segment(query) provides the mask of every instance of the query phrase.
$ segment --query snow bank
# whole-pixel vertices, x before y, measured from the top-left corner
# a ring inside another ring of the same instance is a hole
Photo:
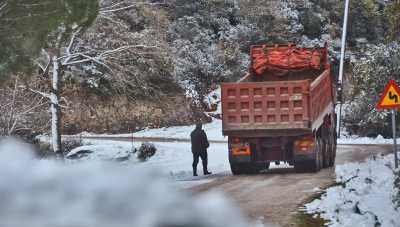
[[[191,144],[187,142],[154,142],[154,144],[157,149],[156,154],[145,162],[139,162],[135,156],[129,159],[127,164],[131,163],[137,165],[145,166],[153,169],[157,169],[164,174],[170,176],[174,179],[180,181],[189,181],[202,179],[202,175],[194,179],[192,176],[192,165],[193,157],[191,151]],[[102,140],[86,139],[83,142],[93,144],[89,148],[93,149],[94,148],[99,150],[101,155],[90,154],[91,158],[83,158],[82,161],[105,160],[103,159],[109,160],[114,158],[112,157],[118,157],[118,154],[124,154],[124,151],[132,150],[132,146],[138,148],[141,144],[141,142],[123,142]],[[221,143],[211,143],[208,150],[209,166],[208,164],[209,170],[216,174],[230,174],[230,168],[228,158],[227,144]],[[202,171],[201,161],[198,166],[199,173],[203,172]]]
[[[181,126],[165,128],[144,130],[133,134],[136,137],[154,137],[171,138],[186,139],[190,139],[190,133],[194,130],[195,126]],[[209,140],[220,141],[227,141],[227,137],[222,136],[222,121],[217,119],[213,119],[212,123],[204,124],[203,127],[207,135]]]
[[[110,144],[94,145],[87,145],[78,147],[70,151],[66,156],[67,159],[93,160],[124,160],[128,159],[132,156],[134,152],[134,148],[131,144],[127,143],[108,143]]]
[[[191,151],[191,146],[190,142],[153,142],[157,150],[155,155],[145,162],[140,162],[135,155],[124,162],[125,165],[131,165],[147,167],[152,169],[156,169],[173,180],[175,180],[175,184],[182,188],[189,188],[201,184],[207,183],[222,176],[228,176],[232,174],[230,168],[228,157],[228,147],[226,143],[211,143],[208,149],[208,169],[214,174],[206,176],[202,176],[202,166],[201,161],[198,165],[198,173],[201,174],[197,177],[193,177],[192,166],[193,157]],[[84,157],[80,160],[85,161],[104,160],[104,156],[108,160],[112,159],[111,157],[117,156],[119,149],[114,150],[104,148],[116,148],[121,147],[122,150],[128,150],[132,148],[132,146],[138,148],[141,144],[141,142],[137,142],[133,143],[129,142],[112,141],[106,140],[84,139],[84,143],[94,144],[91,146],[100,147],[102,156],[91,154],[91,158]],[[271,163],[270,168],[290,168],[287,164],[275,165],[275,163]]]
[[[329,188],[322,197],[306,205],[306,211],[311,214],[315,213],[319,213],[322,218],[328,220],[330,226],[371,226],[394,227],[400,226],[400,210],[395,210],[394,199],[398,189],[394,189],[394,180],[393,155],[389,155],[385,157],[376,157],[364,163],[354,163],[336,166],[337,182],[341,185]]]
[[[374,138],[365,137],[351,136],[343,137],[343,136],[336,142],[339,144],[393,144],[393,139],[386,139],[379,135],[378,137]]]
[[[146,168],[116,165],[111,163],[91,162],[82,162],[71,164],[47,160],[35,160],[28,147],[24,146],[0,143],[0,226],[28,227],[65,227],[69,226],[124,227],[138,226],[142,227],[175,226],[219,227],[226,226],[239,227],[250,226],[233,204],[225,199],[220,193],[213,193],[192,197],[176,189],[164,178],[157,173]]]
[[[190,125],[188,126],[182,126],[166,127],[154,129],[146,129],[135,133],[125,134],[96,134],[85,132],[83,132],[77,135],[71,136],[65,136],[65,138],[71,137],[75,138],[81,136],[87,138],[93,137],[112,138],[124,138],[126,137],[131,138],[132,136],[136,138],[156,138],[177,139],[190,140],[190,134],[194,129],[196,125]],[[228,139],[222,135],[222,121],[218,119],[213,119],[212,123],[203,124],[203,128],[206,132],[209,140],[216,141],[227,141]],[[42,141],[48,140],[45,135],[38,138]]]
[[[194,130],[194,124],[189,126],[183,126],[169,127],[154,129],[147,129],[131,134],[117,134],[113,135],[105,134],[100,134],[82,133],[81,135],[86,138],[95,137],[113,138],[118,137],[126,137],[147,138],[159,138],[176,139],[180,139],[189,140],[191,131]],[[338,140],[338,144],[392,144],[393,140],[384,138],[380,135],[375,138],[352,136],[342,135],[342,137]],[[212,122],[207,124],[203,124],[203,128],[207,134],[209,140],[214,141],[227,142],[228,137],[222,135],[222,121],[214,118]],[[49,139],[40,139],[44,141]]]

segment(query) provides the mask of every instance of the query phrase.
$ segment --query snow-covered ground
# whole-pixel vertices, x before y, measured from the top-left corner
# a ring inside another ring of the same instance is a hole
[[[158,150],[155,156],[151,158],[148,162],[139,164],[157,168],[162,172],[171,176],[184,187],[188,187],[197,184],[207,182],[216,178],[214,176],[204,177],[200,176],[196,178],[192,178],[192,155],[189,141],[182,142],[153,142]],[[218,176],[231,174],[228,158],[227,143],[227,137],[222,136],[222,121],[214,118],[211,123],[202,125],[210,141],[223,142],[221,143],[211,143],[209,150],[209,169]],[[95,137],[100,135],[87,134],[86,133],[84,142],[92,144],[91,149],[96,150],[97,156],[93,155],[90,157],[97,158],[113,158],[125,155],[131,151],[133,147],[139,147],[141,143],[121,142],[102,140],[90,139],[90,137]],[[189,140],[191,131],[194,129],[194,126],[181,126],[156,129],[149,129],[132,134],[112,135],[101,135],[107,137],[128,137],[133,136],[139,138],[171,138]],[[380,136],[376,138],[364,138],[345,136],[338,140],[338,144],[388,144],[392,143],[392,139],[385,139]],[[201,161],[198,166],[199,173],[202,173]],[[272,163],[271,168],[277,168]],[[135,158],[132,162],[138,162]]]
[[[78,135],[75,135],[75,137],[80,135],[86,138],[95,137],[106,137],[113,138],[117,137],[121,138],[126,137],[147,138],[161,138],[184,139],[190,139],[190,135],[191,131],[193,131],[195,126],[175,126],[177,127],[172,127],[153,129],[146,129],[135,133],[127,134],[96,134],[84,132]],[[209,140],[218,141],[227,141],[227,137],[222,136],[222,121],[217,119],[213,119],[211,123],[204,124],[203,128],[206,132]]]
[[[202,176],[202,165],[200,160],[198,167],[199,177],[192,177],[192,163],[193,159],[191,151],[191,145],[187,142],[153,142],[157,149],[157,153],[146,162],[141,162],[135,158],[131,158],[126,164],[138,165],[152,169],[156,169],[163,174],[168,176],[177,181],[177,183],[183,187],[188,187],[207,182],[214,179],[218,176],[231,174],[228,158],[227,148],[227,144],[221,143],[211,143],[208,152],[208,156],[209,162],[208,169],[214,173],[212,176]],[[133,143],[129,142],[121,142],[102,140],[85,139],[83,143],[89,143],[93,145],[84,146],[85,149],[94,150],[93,154],[84,159],[115,159],[115,157],[120,157],[120,154],[125,154],[131,151],[133,147],[138,147],[142,144],[138,142]]]
[[[375,157],[364,163],[353,163],[336,166],[337,182],[339,185],[327,189],[326,193],[322,195],[321,199],[318,199],[306,205],[306,212],[313,214],[319,213],[321,217],[329,222],[330,226],[337,227],[341,226],[350,227],[356,226],[365,227],[373,226],[392,227],[396,227],[400,226],[400,210],[395,208],[394,199],[398,192],[394,185],[395,180],[393,155],[389,155],[384,157]]]
[[[339,139],[338,140],[338,144],[393,144],[393,139],[386,139],[379,135],[378,137],[374,138],[365,137],[351,136],[343,136]]]
[[[232,175],[228,158],[228,148],[226,143],[211,143],[208,149],[208,170],[212,172],[212,175],[203,176],[202,172],[202,164],[200,159],[198,166],[199,177],[192,177],[192,165],[193,157],[191,151],[191,146],[190,142],[153,142],[158,152],[146,162],[141,162],[134,156],[124,163],[130,165],[139,165],[148,168],[157,170],[172,179],[181,187],[185,188],[209,182],[223,176]],[[129,142],[124,142],[104,140],[84,139],[84,143],[93,144],[82,148],[92,150],[95,152],[82,160],[94,159],[95,160],[109,160],[124,157],[135,147],[139,147],[142,143],[138,142],[133,143]],[[290,166],[286,164],[275,165],[275,163],[271,163],[270,168],[289,168]]]
[[[132,134],[136,137],[152,137],[173,138],[186,139],[190,139],[190,135],[191,131],[193,131],[195,126],[180,126],[178,127],[174,127],[155,129],[150,129],[137,132],[137,133]],[[228,138],[222,135],[222,121],[217,119],[213,119],[212,123],[204,124],[203,128],[207,134],[209,140],[218,141],[227,141]]]
[[[235,227],[252,226],[244,217],[232,202],[228,201],[223,195],[217,192],[212,192],[194,197],[179,189],[158,172],[139,165],[122,165],[111,162],[77,162],[73,163],[50,160],[38,160],[34,158],[29,146],[13,142],[0,142],[0,226],[25,227],[61,227],[74,226],[119,227],[138,226],[142,227],[183,226],[213,227],[230,226]]]
[[[86,138],[95,137],[113,138],[118,137],[125,137],[146,138],[159,138],[180,139],[189,140],[191,131],[194,129],[194,126],[177,126],[173,127],[154,129],[146,129],[135,133],[129,134],[102,134],[82,133],[81,135]],[[394,143],[392,139],[386,139],[379,135],[378,137],[374,138],[343,135],[338,140],[338,144],[390,144]],[[204,124],[203,128],[206,132],[209,140],[219,142],[227,142],[228,137],[222,135],[222,121],[218,119],[213,119],[212,123]]]

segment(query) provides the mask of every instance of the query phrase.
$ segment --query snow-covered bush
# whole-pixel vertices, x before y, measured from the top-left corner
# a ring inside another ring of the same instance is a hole
[[[359,134],[365,136],[375,136],[380,134],[386,137],[391,135],[390,119],[390,115],[388,111],[378,111],[375,107],[377,102],[383,91],[385,86],[391,78],[400,83],[400,44],[395,42],[387,45],[370,46],[368,51],[363,54],[363,56],[353,62],[352,67],[352,74],[351,81],[352,85],[351,96],[353,97],[345,111],[344,123],[347,129],[350,133]]]
[[[174,65],[174,73],[176,77],[180,82],[181,86],[185,88],[189,97],[191,97],[200,104],[206,94],[210,93],[212,85],[224,81],[233,81],[241,77],[247,72],[249,63],[248,54],[248,48],[259,36],[259,29],[241,18],[239,13],[240,9],[237,1],[231,0],[227,1],[198,1],[194,4],[190,1],[176,1],[182,5],[177,5],[178,12],[170,12],[177,17],[169,26],[168,33],[168,40],[170,44]],[[183,13],[181,10],[186,7],[191,9]]]
[[[62,141],[63,152],[65,153],[67,153],[69,152],[75,148],[79,147],[84,145],[82,141],[82,140],[74,138],[69,138]]]
[[[151,157],[155,155],[157,150],[154,144],[146,142],[147,143],[142,143],[138,150],[136,151],[137,153],[137,158],[142,161],[146,161],[147,160]]]

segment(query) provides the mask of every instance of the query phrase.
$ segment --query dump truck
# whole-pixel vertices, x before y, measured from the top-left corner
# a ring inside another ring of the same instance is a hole
[[[221,84],[221,95],[223,135],[228,136],[229,161],[233,174],[251,174],[269,168],[271,162],[278,164],[283,163],[292,164],[297,172],[316,172],[323,168],[329,167],[334,165],[336,153],[336,126],[334,82],[331,73],[327,47],[301,48],[293,44],[282,44],[278,45],[255,45],[250,47],[250,68],[248,73],[237,82]]]

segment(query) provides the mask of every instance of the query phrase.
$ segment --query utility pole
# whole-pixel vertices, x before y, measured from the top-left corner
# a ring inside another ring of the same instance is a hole
[[[349,5],[349,1],[351,0],[346,0],[345,3],[345,8],[343,26],[342,36],[341,43],[341,52],[340,61],[339,76],[337,85],[337,89],[338,99],[339,109],[337,113],[337,137],[340,138],[340,128],[341,118],[343,99],[343,78],[344,68],[345,52],[346,48],[347,28],[348,21]]]

